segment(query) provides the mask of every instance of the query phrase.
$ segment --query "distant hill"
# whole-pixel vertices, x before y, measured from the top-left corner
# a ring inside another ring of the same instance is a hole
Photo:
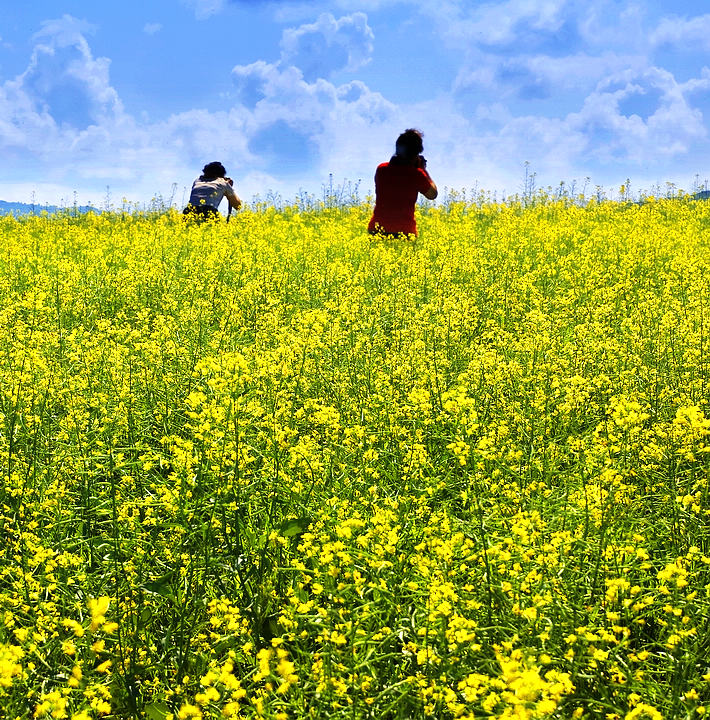
[[[39,214],[44,211],[49,213],[66,212],[73,212],[75,207],[61,207],[54,205],[45,205],[3,201],[0,199],[0,215],[4,215],[11,214],[16,216],[34,214]],[[91,211],[99,212],[99,210],[91,206],[77,206],[75,210],[79,213],[83,213]]]

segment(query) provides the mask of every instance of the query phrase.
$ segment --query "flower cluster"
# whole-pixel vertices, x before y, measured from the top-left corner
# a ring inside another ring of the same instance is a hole
[[[533,205],[453,202],[421,213],[417,243],[372,238],[364,232],[369,208],[249,209],[227,223],[186,224],[176,213],[0,218],[0,474],[0,532],[0,706],[8,717],[82,720],[142,716],[155,720],[242,718],[568,718],[622,720],[703,716],[710,702],[705,623],[710,612],[710,422],[707,320],[710,292],[709,205],[681,199],[634,205],[612,202],[577,204],[541,199]]]

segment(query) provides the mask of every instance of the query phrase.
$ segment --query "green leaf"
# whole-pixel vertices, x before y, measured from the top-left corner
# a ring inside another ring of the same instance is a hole
[[[144,585],[144,588],[148,591],[162,596],[168,598],[173,598],[174,594],[170,586],[176,572],[175,570],[171,570],[155,580]]]
[[[145,711],[146,715],[149,720],[164,720],[170,712],[168,706],[164,703],[153,703],[145,707]]]
[[[310,523],[310,518],[306,517],[298,518],[287,519],[283,521],[280,527],[280,534],[288,538],[297,536],[305,532]]]

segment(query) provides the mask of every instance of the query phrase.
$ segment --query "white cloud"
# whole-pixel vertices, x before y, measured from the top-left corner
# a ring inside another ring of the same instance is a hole
[[[121,114],[122,108],[116,92],[111,86],[109,80],[110,61],[106,58],[94,58],[84,34],[90,27],[70,16],[66,15],[59,20],[43,22],[43,28],[35,37],[39,42],[34,48],[28,68],[19,77],[5,85],[6,90],[22,97],[27,114],[40,116],[43,122],[50,116],[56,123],[83,127],[108,117]]]
[[[156,191],[167,197],[174,182],[180,183],[176,201],[205,162],[218,159],[225,163],[243,198],[278,190],[290,200],[299,186],[316,192],[332,171],[337,180],[363,180],[362,194],[371,189],[375,166],[390,156],[396,136],[407,126],[421,127],[425,133],[425,151],[433,177],[440,186],[520,189],[524,161],[550,183],[591,175],[601,180],[669,167],[673,158],[689,158],[689,175],[701,170],[690,162],[708,142],[704,119],[695,105],[710,90],[710,71],[706,68],[680,83],[669,72],[653,67],[640,44],[596,46],[584,34],[604,18],[590,16],[579,2],[509,0],[500,6],[441,0],[442,17],[458,17],[466,27],[450,29],[449,41],[459,44],[462,69],[454,86],[425,102],[396,104],[358,79],[343,83],[333,81],[334,72],[359,69],[371,57],[374,40],[369,18],[356,11],[339,18],[327,13],[284,32],[279,62],[258,61],[233,67],[236,94],[224,111],[188,110],[156,123],[126,113],[109,79],[110,60],[94,57],[86,37],[91,28],[68,16],[46,24],[38,35],[27,70],[0,86],[0,152],[8,168],[28,169],[43,180],[32,187],[56,193],[58,188],[93,189],[88,198],[99,204],[107,184],[115,201],[122,195],[145,201]],[[556,35],[579,31],[584,42],[571,50],[554,44]],[[482,43],[470,41],[484,31],[484,21],[504,23]],[[218,12],[223,2],[190,2],[197,12]],[[29,197],[27,174],[12,185]],[[520,43],[537,32],[544,42]],[[9,197],[6,186],[0,186],[0,197]],[[616,27],[618,14],[605,27]]]
[[[298,112],[302,109],[298,103],[320,93],[327,95],[332,95],[332,85],[326,81],[320,79],[313,83],[306,82],[300,69],[293,66],[283,66],[262,61],[258,61],[246,66],[236,65],[232,71],[232,75],[241,97],[245,105],[252,107],[264,99],[269,99],[283,105],[287,106],[294,102],[294,111]]]
[[[475,6],[453,1],[442,0],[441,22],[449,24],[448,42],[459,43],[464,60],[452,88],[458,111],[468,117],[469,134],[483,140],[462,144],[469,156],[495,160],[508,176],[514,161],[528,160],[542,176],[563,178],[594,174],[607,177],[614,172],[633,175],[680,166],[677,159],[687,157],[690,166],[692,153],[708,147],[706,123],[694,101],[700,102],[710,85],[710,70],[702,69],[699,75],[679,84],[671,72],[653,66],[650,56],[653,44],[682,38],[700,38],[705,22],[661,23],[659,30],[649,42],[646,10],[634,2],[610,3],[605,0],[593,4],[549,2],[539,3],[520,0]],[[495,104],[486,99],[494,95]]]
[[[358,12],[337,19],[330,13],[322,13],[316,22],[285,30],[281,41],[282,61],[285,65],[293,65],[298,67],[309,82],[319,78],[328,78],[333,72],[344,69],[350,71],[355,71],[369,61],[373,48],[374,36],[364,13]]]
[[[464,26],[473,36],[477,36],[487,45],[508,45],[518,39],[522,25],[538,32],[555,32],[560,28],[564,20],[564,9],[570,4],[562,0],[541,0],[537,3],[530,0],[509,0],[506,2],[483,5],[476,13],[472,15]]]
[[[521,36],[537,34],[548,37],[560,32],[569,18],[574,18],[581,4],[580,0],[507,0],[503,2],[471,3],[458,0],[440,0],[434,3],[422,1],[416,3],[420,12],[430,18],[437,28],[437,34],[447,42],[468,51],[473,47],[506,48],[520,42]]]
[[[624,69],[633,68],[642,69],[647,61],[641,56],[622,55],[612,52],[606,52],[600,55],[592,55],[588,53],[579,53],[557,57],[539,55],[522,59],[524,64],[535,78],[541,79],[555,87],[576,88],[592,86],[601,79]]]
[[[46,22],[35,37],[36,41],[27,69],[15,78],[0,85],[0,150],[8,166],[15,169],[18,183],[26,182],[30,175],[42,179],[37,182],[48,189],[62,183],[75,189],[94,185],[98,179],[110,182],[134,181],[157,165],[161,138],[153,136],[125,112],[117,93],[110,83],[108,58],[94,58],[85,36],[89,26],[71,17]]]
[[[355,13],[337,19],[328,14],[321,14],[316,22],[289,29],[283,33],[281,61],[274,63],[260,61],[234,67],[232,74],[238,93],[239,105],[236,109],[243,120],[248,152],[247,160],[257,171],[278,174],[344,172],[348,177],[372,174],[371,164],[381,156],[373,154],[366,140],[379,137],[381,127],[388,127],[397,113],[394,105],[359,81],[336,85],[325,78],[337,70],[355,69],[368,60],[372,49],[373,34],[363,13]]]
[[[694,92],[707,90],[710,89],[710,69],[706,66],[701,69],[701,77],[697,78],[692,78],[679,86],[684,93],[691,94]]]
[[[161,23],[146,23],[143,28],[143,32],[149,35],[153,35],[161,31],[163,27]]]
[[[657,46],[669,45],[681,47],[686,50],[689,45],[703,49],[710,49],[710,13],[692,18],[668,17],[662,19],[650,37],[651,43]]]
[[[690,104],[689,94],[710,88],[710,70],[704,69],[701,77],[679,84],[671,73],[659,68],[644,67],[615,72],[602,77],[574,110],[557,116],[514,115],[502,95],[493,103],[480,103],[473,112],[465,116],[456,107],[440,108],[437,134],[441,136],[443,128],[455,128],[448,135],[452,148],[451,157],[432,156],[430,166],[434,174],[439,161],[445,166],[451,186],[471,186],[465,180],[466,168],[489,187],[499,187],[517,171],[522,178],[522,161],[530,161],[532,169],[552,183],[591,175],[605,183],[617,175],[637,177],[640,185],[650,186],[656,182],[668,179],[667,168],[677,167],[677,158],[688,158],[688,176],[701,169],[692,165],[691,153],[707,146],[707,131],[702,113]],[[428,122],[436,121],[433,112]]]
[[[568,55],[553,56],[541,54],[504,56],[481,53],[472,58],[460,70],[453,84],[454,94],[478,89],[495,92],[499,98],[510,96],[527,97],[548,97],[559,95],[560,91],[571,91],[588,92],[596,86],[600,79],[629,68],[641,71],[647,66],[647,59],[640,55],[625,55],[609,52],[597,55],[582,52]]]
[[[588,48],[599,49],[614,49],[621,54],[636,54],[648,52],[648,6],[633,0],[596,0],[595,2],[581,4],[578,9],[577,21],[581,40]]]
[[[94,31],[94,26],[87,22],[79,19],[65,13],[62,18],[49,20],[42,22],[42,29],[35,34],[33,39],[41,40],[48,37],[50,44],[62,47],[74,45],[79,46],[89,54],[88,45],[85,35]]]
[[[363,83],[356,81],[337,86],[321,78],[307,83],[298,67],[259,62],[246,66],[236,66],[232,74],[240,89],[241,107],[235,109],[243,119],[245,132],[249,139],[249,161],[255,167],[264,169],[281,164],[281,172],[304,171],[321,167],[326,173],[333,170],[334,157],[347,156],[350,169],[360,172],[365,168],[358,163],[367,152],[366,148],[353,146],[352,138],[361,137],[359,133],[377,135],[377,129],[388,122],[396,114],[394,106],[378,93],[374,93]]]
[[[95,133],[99,127],[106,129],[122,120],[123,109],[117,94],[109,82],[109,61],[105,58],[94,58],[84,35],[89,26],[67,15],[60,19],[43,23],[43,29],[34,37],[37,41],[27,69],[14,79],[0,85],[0,148],[8,165],[22,157],[32,158],[54,168],[70,167],[74,159],[87,155],[85,138]]]
[[[225,0],[182,0],[183,4],[193,9],[195,16],[199,20],[203,20],[221,12],[225,5]]]
[[[684,86],[677,83],[671,73],[658,68],[649,68],[644,73],[624,72],[608,78],[585,101],[580,111],[567,117],[569,125],[587,138],[587,146],[584,154],[606,162],[622,159],[638,164],[648,163],[649,159],[678,156],[688,153],[694,143],[705,139],[707,135],[701,112],[691,106],[685,96]],[[624,112],[621,107],[623,102],[636,99],[650,93],[655,99],[645,114],[631,110]]]
[[[165,195],[174,181],[187,178],[188,184],[206,161],[220,158],[234,175],[245,198],[270,189],[293,188],[295,182],[313,186],[314,178],[326,178],[328,173],[348,170],[347,177],[370,173],[381,152],[376,145],[369,159],[366,138],[373,139],[395,114],[395,107],[358,80],[338,86],[322,78],[308,83],[299,68],[261,62],[234,69],[234,78],[246,87],[244,100],[222,113],[194,110],[178,113],[159,123],[142,122],[126,113],[109,78],[109,60],[93,57],[84,33],[87,28],[67,16],[60,21],[47,23],[38,38],[27,71],[0,86],[0,150],[9,166],[14,166],[43,179],[35,185],[53,193],[60,186],[77,189],[86,195],[84,188],[109,185],[113,196],[148,197],[159,190]],[[56,100],[71,89],[72,107],[64,107]],[[25,187],[30,175],[16,178],[15,188]],[[86,107],[77,113],[76,104]]]

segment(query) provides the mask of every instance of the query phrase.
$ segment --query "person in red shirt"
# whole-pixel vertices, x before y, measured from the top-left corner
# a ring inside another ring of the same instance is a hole
[[[426,170],[426,160],[421,154],[423,150],[422,133],[414,129],[408,129],[398,137],[396,144],[396,152],[389,161],[378,165],[375,175],[375,207],[368,226],[368,232],[372,234],[392,236],[405,235],[417,235],[417,229],[414,213],[415,204],[419,193],[432,200],[438,196],[438,189]]]

